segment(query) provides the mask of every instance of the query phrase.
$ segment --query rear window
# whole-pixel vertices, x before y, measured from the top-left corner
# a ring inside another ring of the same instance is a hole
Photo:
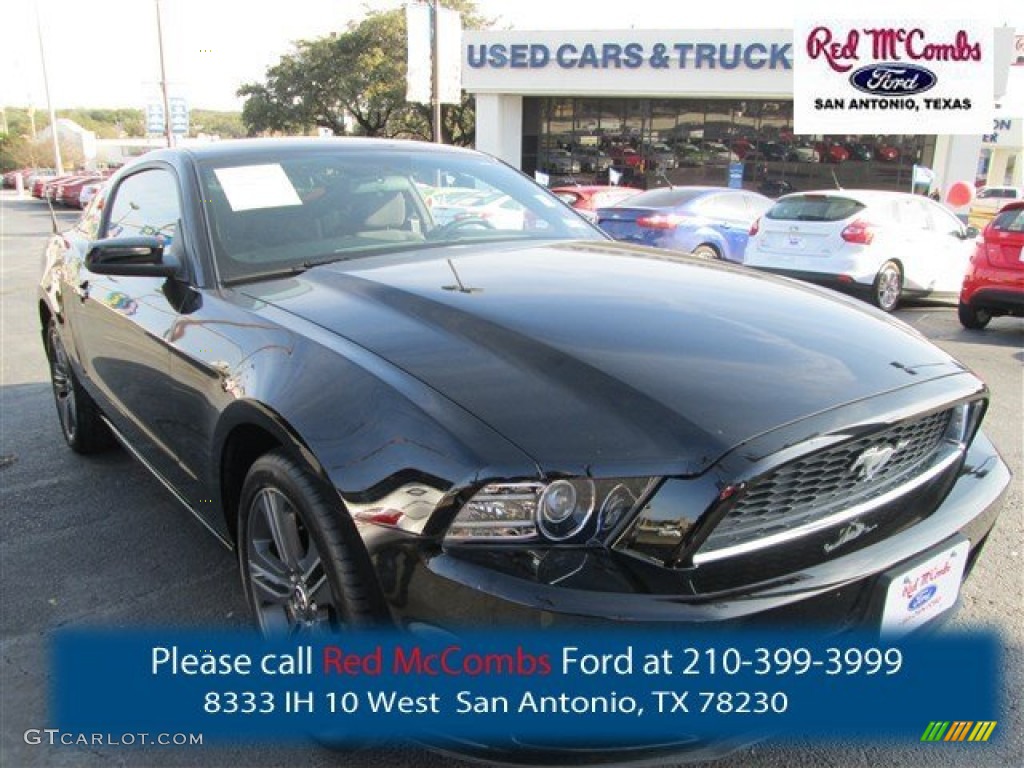
[[[835,196],[813,195],[798,195],[779,200],[766,214],[766,218],[776,220],[831,222],[844,220],[862,211],[866,207],[861,203],[852,199]]]
[[[1008,199],[1015,199],[1018,195],[1016,190],[1012,188],[987,188],[980,191],[978,194],[979,199],[993,198]]]
[[[1024,208],[1009,210],[1005,210],[997,215],[992,222],[992,228],[1003,231],[1018,232],[1024,232]]]

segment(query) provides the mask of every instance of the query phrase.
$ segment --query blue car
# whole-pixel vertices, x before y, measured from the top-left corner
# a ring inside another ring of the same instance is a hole
[[[770,199],[757,193],[739,189],[688,186],[652,189],[632,197],[619,206],[602,208],[597,211],[598,225],[615,239],[650,246],[689,252],[702,258],[741,262],[751,226],[774,202]]]

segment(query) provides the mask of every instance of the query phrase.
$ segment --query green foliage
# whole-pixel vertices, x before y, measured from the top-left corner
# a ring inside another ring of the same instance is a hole
[[[209,110],[193,109],[190,115],[190,135],[197,135],[201,133],[218,136],[223,139],[244,137],[246,133],[241,113]]]
[[[238,95],[245,98],[241,120],[250,135],[273,133],[304,134],[323,127],[338,135],[347,134],[346,116],[355,133],[366,136],[432,138],[430,106],[406,103],[406,22],[403,8],[389,11],[369,13],[362,21],[350,24],[346,32],[294,43],[294,50],[268,69],[264,83],[248,83],[239,88]],[[461,104],[442,106],[442,132],[445,142],[464,145],[473,143],[475,124],[472,101],[464,96]],[[472,0],[449,0],[443,5],[461,12],[465,28],[481,28],[491,23],[479,15]]]
[[[8,130],[7,136],[0,144],[3,154],[0,158],[0,164],[8,168],[35,165],[35,156],[40,154],[40,148],[31,139],[33,132],[33,119],[36,135],[49,125],[49,116],[45,110],[33,110],[31,116],[28,108],[6,107],[4,111]],[[69,119],[86,129],[92,131],[100,139],[135,138],[146,136],[144,114],[142,109],[122,108],[113,109],[74,108],[60,110],[57,117]],[[224,138],[238,138],[246,135],[241,113],[195,109],[190,114],[190,135],[196,136],[199,132]],[[41,156],[46,158],[48,150],[44,149]]]

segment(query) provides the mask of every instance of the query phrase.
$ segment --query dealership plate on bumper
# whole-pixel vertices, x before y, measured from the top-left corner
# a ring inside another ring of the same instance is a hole
[[[955,605],[958,595],[969,552],[969,542],[962,539],[952,546],[948,546],[935,554],[926,555],[909,566],[889,572],[883,581],[888,581],[881,621],[881,634],[886,635],[897,635],[904,634],[935,618]]]

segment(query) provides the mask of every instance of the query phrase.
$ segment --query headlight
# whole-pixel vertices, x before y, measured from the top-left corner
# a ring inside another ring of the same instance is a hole
[[[554,480],[548,483],[532,482],[492,483],[483,487],[463,506],[449,528],[445,541],[457,543],[476,541],[502,542],[583,543],[596,538],[603,540],[615,531],[632,514],[656,483],[652,478],[606,479],[570,478]]]

